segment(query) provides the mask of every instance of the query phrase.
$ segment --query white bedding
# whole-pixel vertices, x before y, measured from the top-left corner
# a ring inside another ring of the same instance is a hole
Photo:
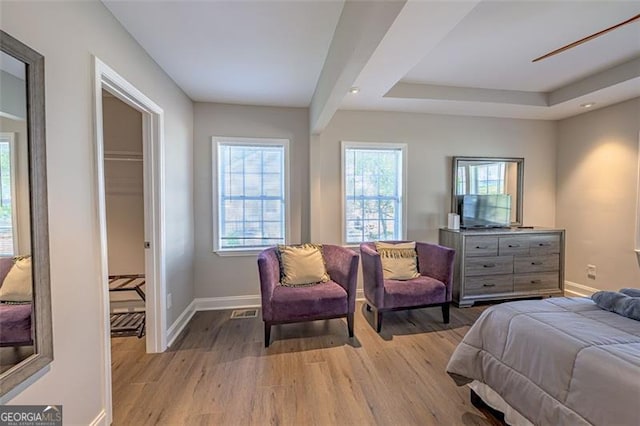
[[[542,301],[523,301],[500,304],[487,309],[471,328],[450,359],[446,370],[460,386],[475,380],[487,385],[502,397],[504,401],[535,425],[577,425],[584,424],[607,425],[640,425],[640,322],[598,308],[589,298],[553,298]]]

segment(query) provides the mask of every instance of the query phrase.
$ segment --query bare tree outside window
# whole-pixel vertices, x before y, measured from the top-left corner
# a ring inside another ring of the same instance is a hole
[[[400,239],[402,234],[402,182],[403,152],[401,148],[378,148],[346,146],[343,153],[344,157],[345,223],[345,242],[350,243],[367,241]]]

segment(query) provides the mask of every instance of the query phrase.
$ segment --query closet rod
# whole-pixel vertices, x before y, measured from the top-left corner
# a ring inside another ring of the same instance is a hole
[[[118,161],[137,162],[143,162],[143,159],[141,158],[137,158],[117,157],[106,157],[105,155],[104,160],[107,161]]]
[[[126,161],[141,162],[143,161],[143,157],[142,153],[131,151],[106,150],[104,153],[104,161]]]

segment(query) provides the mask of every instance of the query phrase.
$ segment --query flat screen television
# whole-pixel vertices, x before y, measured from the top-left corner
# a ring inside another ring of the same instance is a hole
[[[501,194],[497,195],[458,195],[458,211],[460,215],[461,225],[462,228],[479,228],[502,227],[509,227],[511,223],[511,196],[507,194]]]

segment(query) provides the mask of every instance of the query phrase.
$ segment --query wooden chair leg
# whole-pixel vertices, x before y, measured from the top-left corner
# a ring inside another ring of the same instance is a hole
[[[442,305],[442,309],[443,321],[446,325],[447,324],[450,322],[450,303],[447,302]]]
[[[380,333],[382,324],[383,317],[383,313],[377,309],[374,309],[374,322],[377,334],[378,333]]]
[[[270,338],[271,324],[267,322],[264,322],[264,332],[265,344],[265,348],[269,347],[270,343]]]
[[[346,315],[348,316],[347,317],[348,331],[349,337],[354,337],[354,313],[350,313]]]

